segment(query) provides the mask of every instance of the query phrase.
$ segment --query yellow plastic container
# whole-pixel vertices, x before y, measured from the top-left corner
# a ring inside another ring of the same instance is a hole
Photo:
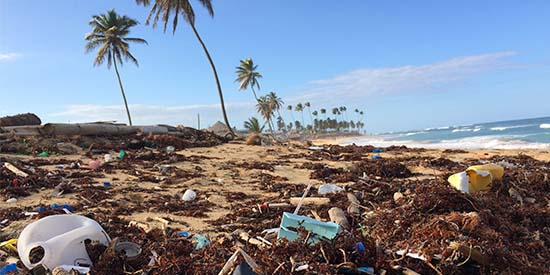
[[[478,165],[469,167],[465,172],[458,173],[451,175],[448,179],[449,184],[458,190],[467,193],[476,192],[480,191],[489,190],[491,187],[493,179],[500,179],[503,177],[504,171],[503,167],[495,164],[487,164],[483,165]]]
[[[494,179],[502,179],[502,178],[504,174],[504,169],[502,166],[495,164],[485,164],[483,165],[479,165],[471,166],[466,170],[483,171],[489,171]]]

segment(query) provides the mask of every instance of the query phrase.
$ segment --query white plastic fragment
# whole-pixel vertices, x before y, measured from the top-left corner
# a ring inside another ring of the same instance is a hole
[[[318,194],[320,195],[324,195],[332,193],[337,193],[343,191],[343,188],[340,187],[334,184],[322,184],[318,189]]]
[[[182,200],[187,201],[191,201],[195,200],[196,196],[197,196],[196,192],[190,189],[189,189],[187,190],[186,190],[182,197]]]

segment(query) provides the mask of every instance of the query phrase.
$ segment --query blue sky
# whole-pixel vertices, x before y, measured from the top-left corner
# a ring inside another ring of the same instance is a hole
[[[193,1],[198,14],[197,25],[217,65],[231,122],[239,128],[247,117],[254,115],[253,98],[250,92],[237,91],[234,69],[240,59],[252,56],[263,75],[260,94],[275,90],[288,104],[310,101],[313,109],[347,106],[349,111],[357,108],[365,110],[365,122],[369,133],[544,116],[550,115],[550,15],[550,1],[474,1],[372,1],[354,0],[346,1],[288,0],[268,1],[214,1],[215,18],[208,18],[197,1]],[[84,35],[91,30],[87,23],[91,16],[113,8],[144,23],[149,9],[134,4],[133,0],[57,1],[0,0],[0,115],[34,111],[47,122],[114,120],[126,122],[120,93],[114,71],[92,65],[94,55],[84,53]],[[195,125],[196,114],[200,112],[204,126],[222,119],[212,73],[202,50],[188,27],[182,21],[175,35],[141,24],[134,28],[134,36],[145,38],[150,45],[134,45],[131,49],[140,62],[140,68],[127,64],[120,70],[136,125],[160,123]],[[291,118],[285,109],[285,118]]]

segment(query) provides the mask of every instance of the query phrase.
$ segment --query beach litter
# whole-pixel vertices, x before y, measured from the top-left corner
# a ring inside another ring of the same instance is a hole
[[[30,269],[38,265],[42,265],[51,270],[56,267],[62,265],[90,266],[94,264],[90,259],[84,245],[85,240],[96,241],[103,244],[107,244],[110,240],[109,236],[97,222],[91,219],[77,215],[53,215],[38,220],[26,226],[18,237],[17,246],[19,257],[24,265]]]
[[[454,174],[447,179],[451,186],[462,192],[467,193],[473,192],[484,191],[490,189],[493,182],[493,180],[501,180],[504,174],[503,167],[499,165],[495,164],[485,164],[483,165],[477,165],[468,167],[466,171]]]
[[[320,195],[324,195],[333,193],[337,193],[343,191],[343,188],[340,187],[334,184],[324,184],[318,187],[318,194]]]
[[[307,244],[313,245],[323,238],[332,239],[337,235],[340,230],[340,226],[333,222],[321,222],[311,218],[286,212],[284,212],[281,221],[277,238],[284,238],[290,241],[298,239],[298,230],[302,229],[312,233],[307,240]]]

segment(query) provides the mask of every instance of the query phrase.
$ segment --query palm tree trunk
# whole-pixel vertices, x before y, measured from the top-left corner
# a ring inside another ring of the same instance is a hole
[[[225,123],[229,130],[231,134],[234,138],[235,134],[232,129],[228,120],[224,102],[223,94],[221,86],[216,69],[216,68],[206,46],[195,27],[194,24],[190,24],[194,33],[195,34],[203,49],[211,66],[213,72],[217,87],[219,96],[220,98],[220,102]]]
[[[255,98],[258,103],[259,100],[256,94],[253,86],[251,86],[252,91]]]
[[[126,97],[122,82],[120,77],[117,65],[117,62],[115,58],[114,61],[114,66],[117,77],[121,91],[125,106],[128,118],[129,124],[131,126],[132,126],[132,122],[130,113]]]

